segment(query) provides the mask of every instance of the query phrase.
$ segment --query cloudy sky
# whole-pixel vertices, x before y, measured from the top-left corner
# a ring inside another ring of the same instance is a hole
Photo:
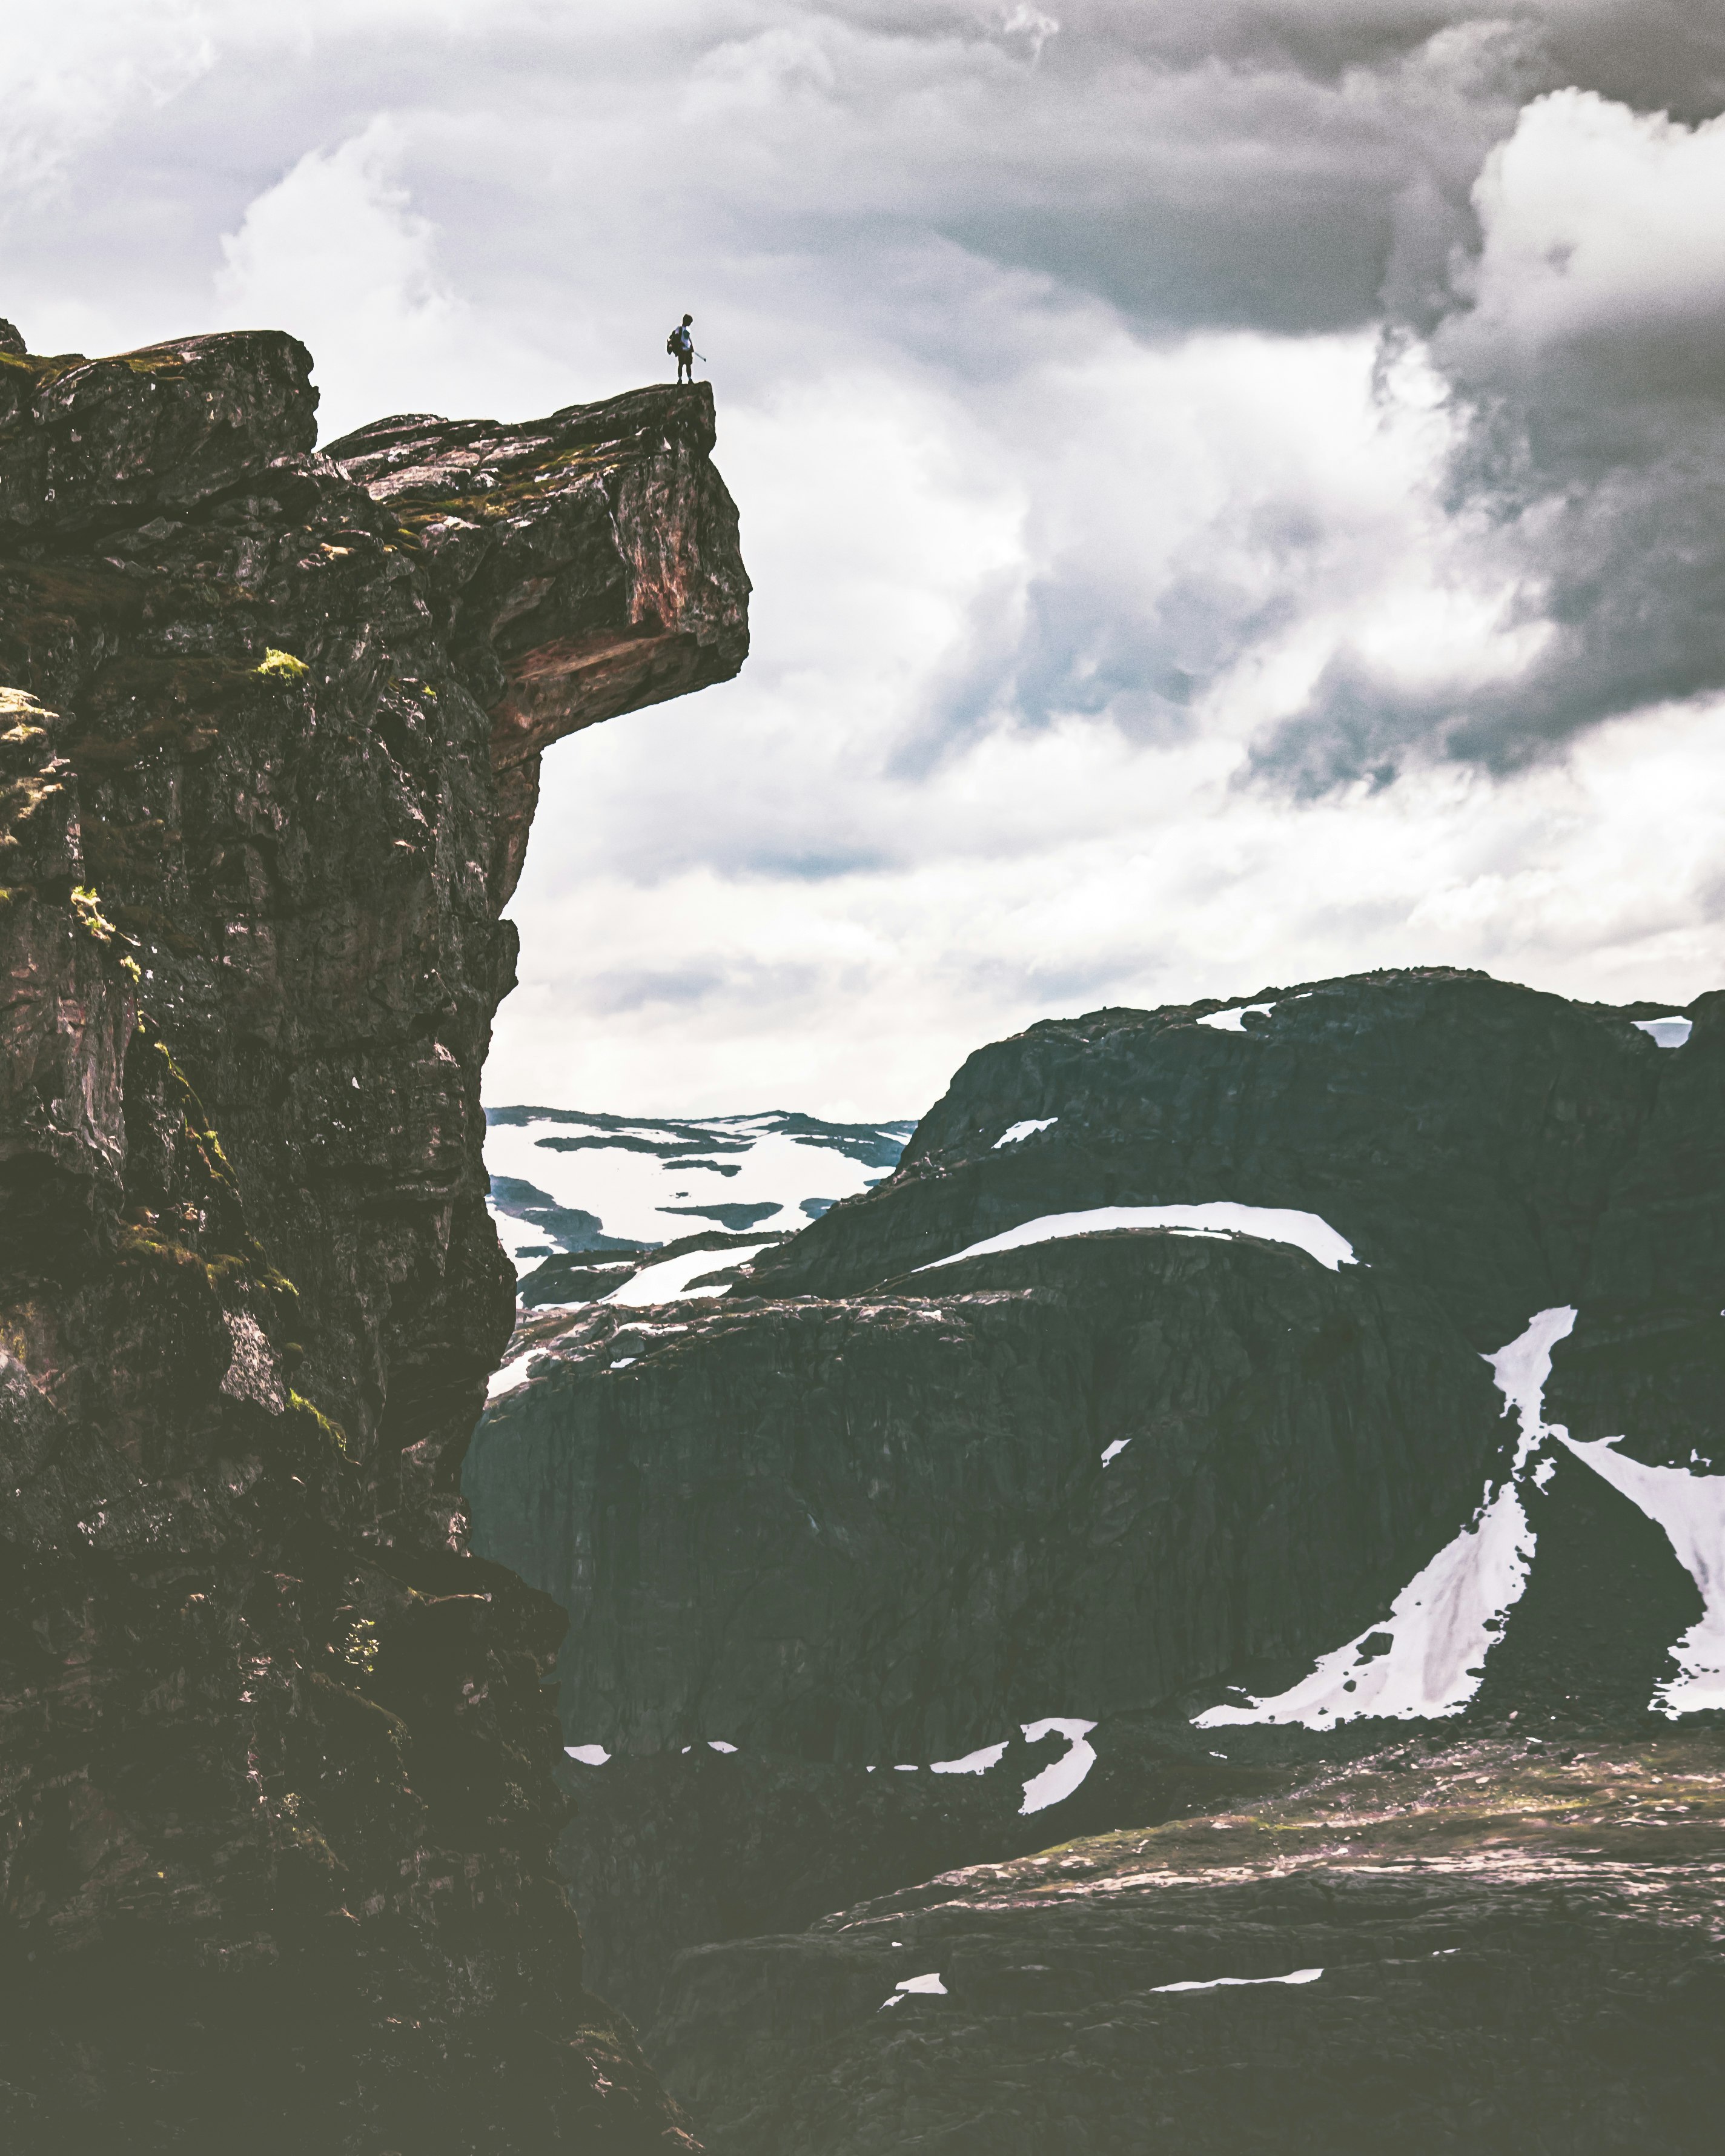
[[[521,891],[522,985],[501,1013],[489,1097],[649,1113],[790,1106],[872,1117],[919,1112],[970,1048],[1045,1015],[1241,992],[1374,964],[1453,962],[1581,996],[1678,1002],[1725,981],[1725,9],[1703,0],[64,0],[0,49],[0,305],[38,350],[110,351],[211,326],[282,326],[316,352],[326,438],[394,409],[519,417],[663,376],[669,323],[694,312],[755,588],[753,655],[738,682],[596,730],[554,750]]]

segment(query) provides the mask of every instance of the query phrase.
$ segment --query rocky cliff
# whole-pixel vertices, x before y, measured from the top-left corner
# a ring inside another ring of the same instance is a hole
[[[1187,2147],[1522,2148],[1543,2102],[1517,2093],[1524,2062],[1548,2096],[1553,2148],[1702,2148],[1716,2083],[1688,2068],[1717,1984],[1706,1912],[1725,1852],[1719,1823],[1721,1375],[1725,1353],[1725,998],[1607,1009],[1437,968],[1270,989],[1251,1004],[1093,1013],[980,1050],[920,1126],[894,1176],[759,1255],[718,1299],[543,1319],[524,1381],[489,1411],[466,1466],[480,1541],[570,1609],[562,1705],[582,1810],[565,1847],[608,1982],[655,2027],[650,2046],[717,2148],[796,2151],[1136,2149]],[[1307,1963],[1346,1969],[1325,1990],[1192,1994],[1161,1989],[1281,1976]],[[1468,1876],[1444,1895],[1359,1882],[1430,1865]],[[1543,1781],[1539,1749],[1595,1743],[1575,1785]],[[1515,2005],[1533,1989],[1563,1997],[1553,2027]],[[1559,1877],[1609,1855],[1580,1906]],[[1208,1822],[1178,1845],[1144,1834],[1183,1818]],[[1669,1716],[1701,1730],[1671,1768]],[[1406,1726],[1441,1732],[1430,1771]],[[1307,1886],[1276,1885],[1296,1846]]]
[[[579,1933],[551,1860],[567,1804],[551,1779],[556,1724],[543,1684],[564,1620],[553,1603],[467,1551],[461,1455],[513,1318],[513,1281],[485,1213],[479,1084],[494,1007],[512,982],[514,930],[498,916],[520,870],[544,747],[584,725],[735,674],[747,650],[747,584],[706,389],[642,391],[524,426],[391,418],[318,453],[309,354],[290,336],[258,333],[193,339],[99,361],[0,350],[0,1753],[5,1907],[0,2116],[11,2148],[449,2150],[689,2146],[622,2024],[583,1989]]]

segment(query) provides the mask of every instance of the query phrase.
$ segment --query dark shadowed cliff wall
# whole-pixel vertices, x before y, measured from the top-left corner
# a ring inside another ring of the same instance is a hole
[[[689,2146],[621,2025],[583,1990],[579,1936],[550,1858],[566,1807],[550,1778],[558,1732],[544,1682],[564,1621],[549,1600],[467,1553],[459,1460],[512,1317],[513,1284],[485,1214],[479,1084],[495,1006],[513,982],[514,930],[497,916],[520,871],[544,746],[582,726],[734,675],[747,652],[747,590],[733,506],[713,466],[710,393],[649,389],[524,426],[390,419],[317,454],[309,354],[285,335],[197,338],[97,362],[0,354],[0,2129],[9,2148],[454,2151]]]

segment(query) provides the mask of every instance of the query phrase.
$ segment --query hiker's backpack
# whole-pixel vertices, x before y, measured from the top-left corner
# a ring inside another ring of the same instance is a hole
[[[679,341],[679,332],[674,330],[667,338],[665,348],[668,354],[675,356],[680,356],[680,347]]]

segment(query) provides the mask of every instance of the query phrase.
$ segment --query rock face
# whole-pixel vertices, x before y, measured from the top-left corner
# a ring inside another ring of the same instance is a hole
[[[1337,1273],[1273,1245],[1124,1235],[1009,1253],[942,1270],[947,1291],[689,1312],[597,1309],[564,1333],[561,1353],[490,1411],[468,1473],[483,1541],[572,1607],[561,1693],[569,1738],[632,1752],[715,1738],[853,1765],[960,1756],[1034,1717],[1141,1707],[1251,1661],[1278,1661],[1354,1632],[1471,1512],[1498,1450],[1501,1400],[1453,1327],[1394,1276],[1358,1266]]]
[[[1236,2101],[1250,2010],[1226,2005],[1191,2050],[1176,2005],[1106,2006],[1186,1977],[1266,1974],[1277,1895],[1189,1865],[1197,1902],[1122,1887],[1107,1866],[1054,1925],[1046,1874],[1011,1873],[1004,1910],[978,1865],[1287,1791],[1320,1760],[1351,1823],[1370,1812],[1385,1726],[1347,1719],[1381,1657],[1401,1672],[1395,1714],[1465,1713],[1482,1731],[1609,1729],[1649,1745],[1655,1692],[1704,1673],[1702,1554],[1691,1554],[1553,1426],[1640,1466],[1681,1470],[1697,1523],[1712,1516],[1703,1476],[1725,1447],[1717,1386],[1725,1306],[1725,998],[1703,996],[1686,1014],[1591,1007],[1440,968],[1268,991],[1252,1006],[1100,1012],[980,1050],[917,1129],[896,1174],[758,1255],[718,1300],[542,1317],[526,1380],[489,1410],[466,1465],[480,1542],[570,1609],[562,1700],[567,1743],[614,1755],[571,1765],[583,1810],[564,1845],[607,1982],[655,2027],[653,2052],[719,2146],[850,2152],[922,2145],[1040,2152],[1059,2121],[1073,2146],[1136,2151],[1153,2118],[1178,2146],[1275,2147],[1282,2088],[1299,2095],[1293,2148],[1348,2148],[1350,2116],[1425,2148],[1525,2147],[1522,2115],[1504,2095],[1522,2035],[1491,2040],[1483,2137],[1465,2071],[1504,1995],[1584,1942],[1546,2077],[1597,2091],[1591,2046],[1620,1982],[1643,2027],[1699,1948],[1653,1926],[1631,1954],[1620,1912],[1665,1887],[1618,1880],[1573,1935],[1542,1851],[1494,1828],[1509,1855],[1491,1892],[1457,1887],[1444,1921],[1513,1942],[1435,2047],[1417,2035],[1442,1974],[1328,2015],[1329,1992],[1274,1996],[1276,2072]],[[935,1958],[879,1958],[873,1899],[949,1868],[939,1955],[978,1954],[976,1989],[880,2001]],[[1324,1952],[1353,1964],[1418,1959],[1430,1897],[1353,1889]],[[1627,2108],[1570,2104],[1554,2147],[1705,2146],[1680,2138],[1651,2065]],[[1439,2111],[1326,2097],[1366,2069],[1367,2025],[1386,2014]],[[1337,1654],[1345,1664],[1311,1731],[1239,1722]],[[1447,1550],[1466,1566],[1489,1546],[1498,1584],[1467,1622],[1464,1594],[1409,1584]],[[1072,1770],[1036,1810],[1036,1776],[1065,1754]],[[1214,1969],[1181,1968],[1176,1946],[1206,1938]],[[1499,1737],[1478,1773],[1509,1774]]]
[[[1266,992],[1244,1009],[1206,1003],[1146,1013],[1117,1010],[1041,1025],[973,1054],[920,1127],[892,1183],[827,1219],[759,1269],[774,1292],[851,1293],[1048,1211],[1225,1198],[1255,1205],[1309,1207],[1332,1224],[1367,1261],[1427,1283],[1482,1351],[1512,1337],[1533,1309],[1581,1298],[1604,1217],[1649,1168],[1643,1138],[1667,1159],[1672,1137],[1648,1131],[1662,1088],[1717,1087],[1725,998],[1703,998],[1692,1012],[1696,1030],[1681,1055],[1661,1050],[1632,1022],[1656,1006],[1607,1011],[1448,969],[1420,969]],[[1001,1147],[1007,1129],[1047,1118],[1046,1127]],[[1693,1209],[1717,1205],[1717,1187],[1690,1194]]]
[[[713,466],[710,393],[648,389],[524,427],[392,419],[317,454],[309,355],[285,335],[196,338],[95,362],[0,351],[0,1773],[6,1851],[0,2114],[11,2148],[445,2150],[689,2146],[621,2023],[583,1989],[579,1936],[551,1861],[567,1804],[551,1779],[556,1727],[542,1684],[564,1620],[552,1602],[467,1552],[459,1459],[513,1318],[513,1280],[485,1213],[479,1084],[494,1007],[512,982],[514,930],[497,916],[521,865],[542,747],[564,732],[736,672],[747,644],[735,511]]]

